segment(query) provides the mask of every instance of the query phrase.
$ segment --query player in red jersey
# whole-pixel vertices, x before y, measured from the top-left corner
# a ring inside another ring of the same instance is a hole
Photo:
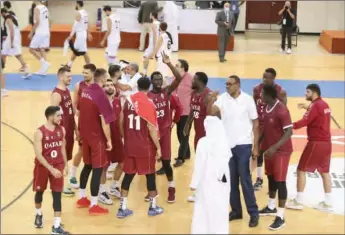
[[[79,116],[79,109],[78,107],[81,96],[82,90],[94,82],[93,81],[94,73],[97,67],[93,64],[87,64],[83,66],[83,72],[82,72],[84,80],[77,83],[75,86],[73,94],[73,106],[76,116]],[[78,145],[79,145],[78,151],[73,158],[72,166],[69,172],[69,185],[73,188],[77,189],[79,186],[76,176],[77,169],[80,164],[82,157],[82,142],[80,138],[80,136],[77,136]]]
[[[65,131],[64,127],[60,125],[62,118],[62,114],[59,106],[49,106],[45,111],[47,122],[36,130],[34,137],[34,148],[36,157],[35,161],[33,185],[33,190],[35,193],[35,199],[36,215],[34,224],[36,228],[43,228],[43,217],[41,209],[43,198],[43,194],[47,187],[48,180],[52,191],[54,215],[54,224],[52,228],[52,234],[56,234],[67,235],[68,233],[61,225],[61,194],[63,190],[64,179],[63,175],[67,172],[67,161],[66,150]]]
[[[194,143],[194,148],[195,150],[199,139],[205,136],[204,121],[206,117],[206,110],[207,106],[205,102],[206,98],[211,91],[207,86],[208,76],[203,72],[196,72],[193,78],[192,85],[193,92],[191,98],[191,110],[185,125],[184,130],[184,134],[186,137],[189,133],[191,128],[191,124],[194,120],[194,128],[195,132]],[[184,160],[178,159],[174,165],[174,167],[178,167],[184,164]]]
[[[297,197],[287,203],[287,208],[291,209],[302,210],[303,208],[303,194],[306,183],[306,177],[305,172],[315,172],[316,169],[321,174],[325,195],[325,200],[317,205],[315,208],[320,210],[329,212],[333,210],[331,196],[332,184],[330,174],[329,175],[332,148],[330,127],[331,111],[328,105],[321,97],[321,92],[320,87],[316,84],[309,84],[306,89],[306,100],[311,101],[311,105],[302,104],[298,104],[298,108],[307,110],[302,119],[293,123],[293,129],[298,129],[307,126],[308,143],[307,143],[298,164],[297,173]]]
[[[162,89],[163,83],[163,75],[157,71],[153,72],[151,76],[152,90],[148,93],[148,97],[152,100],[156,108],[156,110],[160,135],[160,143],[162,155],[161,162],[162,160],[162,168],[166,175],[168,182],[168,203],[172,203],[175,202],[175,184],[173,178],[173,172],[172,168],[170,164],[171,160],[171,130],[173,122],[172,121],[172,112],[174,111],[171,106],[170,101],[172,99],[177,99],[172,96],[172,92],[177,88],[182,80],[182,76],[178,71],[172,64],[168,56],[162,54],[163,61],[170,69],[176,79],[169,85]],[[183,108],[179,107],[179,111]],[[147,195],[147,200],[149,199]]]
[[[278,99],[278,93],[276,87],[273,85],[264,85],[262,95],[262,100],[267,104],[264,109],[263,114],[262,141],[262,147],[265,163],[265,172],[268,178],[269,197],[268,204],[266,207],[259,211],[259,214],[263,216],[268,215],[276,215],[274,222],[269,227],[270,230],[278,230],[285,225],[284,212],[287,196],[286,176],[287,175],[290,157],[293,151],[291,138],[292,134],[292,124],[290,114],[287,106]],[[275,205],[275,199],[278,191],[278,210]]]
[[[123,172],[124,151],[122,137],[120,133],[120,122],[119,122],[121,110],[122,110],[120,98],[116,96],[118,92],[115,88],[115,84],[113,83],[112,79],[107,79],[104,89],[110,103],[113,109],[115,120],[114,122],[110,123],[111,135],[111,139],[113,148],[108,154],[108,159],[109,165],[116,163],[117,165],[112,174],[113,183],[110,187],[109,194],[119,198],[121,197],[119,188],[120,186],[119,180]],[[104,204],[110,205],[114,203],[109,196],[106,187],[106,178],[107,168],[104,168],[101,180],[99,196],[99,201]],[[109,74],[112,75],[112,65],[109,69]]]
[[[68,87],[70,85],[72,78],[70,69],[67,67],[61,67],[58,71],[57,75],[58,79],[58,84],[54,89],[51,95],[50,100],[50,105],[57,106],[61,107],[62,114],[63,120],[62,118],[61,125],[65,128],[66,134],[65,138],[66,140],[66,147],[67,161],[70,161],[72,158],[74,142],[74,132],[78,138],[79,134],[75,123],[73,106],[71,96]],[[69,188],[71,187],[66,187],[63,192],[63,195],[68,196],[73,196],[74,192]]]
[[[161,158],[161,149],[159,141],[159,136],[157,116],[155,107],[152,101],[147,96],[150,86],[150,79],[143,77],[137,81],[139,92],[128,97],[124,104],[122,112],[120,116],[120,130],[124,139],[125,158],[124,163],[124,168],[125,175],[122,182],[121,189],[121,198],[120,207],[117,214],[117,218],[124,218],[133,214],[133,211],[127,208],[127,199],[130,186],[135,174],[144,175],[146,176],[147,188],[150,200],[150,204],[148,212],[148,216],[155,216],[163,213],[163,209],[157,205],[156,199],[157,195],[156,185],[155,166],[156,159]]]
[[[254,87],[253,92],[253,97],[255,102],[257,106],[258,117],[259,121],[260,132],[262,131],[263,123],[263,115],[264,109],[266,105],[261,99],[263,86],[265,85],[274,85],[278,93],[278,99],[283,103],[286,105],[287,101],[287,95],[285,91],[282,87],[275,83],[276,73],[275,69],[271,68],[267,68],[264,73],[262,83]],[[256,181],[254,185],[254,190],[259,190],[262,188],[263,182],[263,151],[261,150],[258,158],[257,159],[257,177]]]
[[[110,129],[110,123],[114,121],[114,117],[112,108],[102,87],[106,84],[107,71],[103,69],[96,69],[94,76],[94,83],[83,89],[79,103],[79,126],[82,143],[84,166],[80,176],[79,200],[77,202],[77,207],[82,208],[89,207],[89,214],[94,215],[107,214],[108,210],[97,205],[101,177],[104,168],[108,166],[108,153],[112,148]],[[92,170],[91,184],[90,182],[91,194],[91,202],[87,199],[85,190],[89,176]]]

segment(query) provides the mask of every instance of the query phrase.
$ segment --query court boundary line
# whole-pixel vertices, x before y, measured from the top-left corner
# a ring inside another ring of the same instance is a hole
[[[31,181],[18,196],[17,196],[5,206],[1,208],[1,213],[3,212],[10,207],[20,199],[31,187],[33,183],[33,180],[31,180]],[[18,133],[26,139],[33,145],[34,143],[29,137],[20,130],[15,127],[11,125],[1,121],[1,124],[8,127]]]

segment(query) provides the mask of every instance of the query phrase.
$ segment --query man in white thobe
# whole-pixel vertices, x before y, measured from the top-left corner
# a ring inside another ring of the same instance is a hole
[[[172,49],[173,52],[177,52],[179,48],[178,45],[178,36],[179,16],[179,8],[175,3],[174,1],[165,1],[165,4],[163,10],[164,23],[165,21],[168,25],[167,31],[171,34],[173,40]]]
[[[191,230],[191,234],[229,234],[229,220],[228,213],[230,189],[230,174],[228,164],[232,155],[228,143],[225,131],[221,121],[217,117],[207,116],[204,122],[206,132],[206,136],[200,139],[197,145],[194,170],[190,187],[192,191],[195,191],[195,200]]]

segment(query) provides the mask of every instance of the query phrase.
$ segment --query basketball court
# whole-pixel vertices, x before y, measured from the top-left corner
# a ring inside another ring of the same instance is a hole
[[[50,93],[57,82],[56,73],[60,65],[66,63],[70,57],[62,57],[62,48],[53,48],[48,55],[48,60],[51,64],[48,75],[44,77],[33,76],[30,80],[23,80],[18,72],[20,65],[15,58],[8,58],[6,72],[6,85],[10,95],[1,100],[1,234],[47,234],[51,228],[53,214],[51,194],[49,190],[45,192],[43,202],[44,228],[39,230],[34,228],[34,196],[31,185],[34,160],[34,152],[32,142],[34,131],[45,122],[44,110],[49,104]],[[306,85],[310,83],[320,83],[322,95],[331,107],[333,116],[344,129],[344,55],[330,55],[318,45],[318,37],[308,36],[300,36],[298,48],[293,48],[293,54],[287,55],[278,53],[279,40],[248,40],[240,35],[236,37],[235,51],[226,54],[227,63],[218,63],[217,51],[181,51],[172,55],[174,64],[179,57],[189,61],[190,72],[205,71],[209,77],[209,88],[225,91],[225,78],[234,73],[241,78],[242,89],[251,94],[253,86],[259,83],[264,70],[270,66],[277,70],[277,83],[282,85],[288,92],[288,104],[293,122],[302,117],[304,111],[297,109],[297,103],[305,102],[304,95]],[[63,198],[63,211],[62,222],[69,232],[76,234],[175,234],[181,233],[189,235],[193,208],[193,204],[186,201],[190,194],[189,185],[193,170],[194,156],[183,166],[174,170],[176,185],[176,203],[167,204],[167,184],[165,176],[157,176],[159,195],[158,202],[165,210],[164,214],[151,219],[147,215],[148,204],[143,200],[147,193],[145,177],[135,177],[129,195],[129,207],[134,210],[134,215],[121,221],[115,217],[120,201],[114,199],[114,205],[106,207],[110,210],[109,216],[89,217],[87,209],[79,209],[75,207],[76,198]],[[332,133],[333,149],[332,160],[333,200],[335,212],[331,214],[320,212],[308,207],[302,212],[286,210],[286,227],[276,233],[344,234],[344,149],[345,145],[344,132],[332,123]],[[288,185],[290,199],[296,194],[294,169],[306,141],[306,132],[303,130],[293,133],[294,152],[290,162]],[[230,223],[230,232],[234,234],[250,234],[269,233],[268,228],[274,217],[261,217],[258,228],[248,228],[249,219],[244,207],[244,219]],[[316,174],[309,174],[306,192],[309,204],[315,204],[322,199],[321,178]],[[142,52],[120,49],[118,58],[139,63],[141,68]],[[91,61],[99,67],[105,67],[104,51],[100,49],[89,49]],[[84,60],[80,57],[73,66],[72,71],[74,75],[70,89],[73,90],[74,84],[82,79],[80,75]],[[267,200],[267,180],[265,180],[263,189],[255,194],[260,208],[266,206]],[[32,72],[39,70],[39,62],[24,48],[24,57],[28,63]],[[172,158],[177,156],[178,142],[175,129],[172,135]],[[151,63],[149,73],[155,68]],[[193,133],[189,143],[193,143]]]

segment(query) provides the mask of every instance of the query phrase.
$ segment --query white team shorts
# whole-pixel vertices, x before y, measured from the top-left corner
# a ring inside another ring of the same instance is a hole
[[[76,37],[74,43],[74,49],[75,49],[79,52],[87,52],[87,32],[85,31],[81,31],[83,32],[76,32]]]
[[[109,39],[107,45],[108,43],[108,45],[105,52],[106,52],[106,54],[110,57],[116,57],[118,52],[118,47],[119,49],[120,42],[109,42]]]
[[[20,55],[22,54],[20,38],[19,40],[14,40],[13,47],[12,49],[11,47],[11,42],[9,37],[7,37],[4,41],[2,45],[2,49],[1,54],[7,56],[15,56]]]
[[[146,58],[148,58],[154,51],[154,46],[150,44],[149,45],[145,51],[143,56]]]
[[[33,37],[30,43],[30,44],[29,48],[36,49],[41,49],[39,48],[45,49],[50,47],[50,34],[39,34],[35,33]]]

